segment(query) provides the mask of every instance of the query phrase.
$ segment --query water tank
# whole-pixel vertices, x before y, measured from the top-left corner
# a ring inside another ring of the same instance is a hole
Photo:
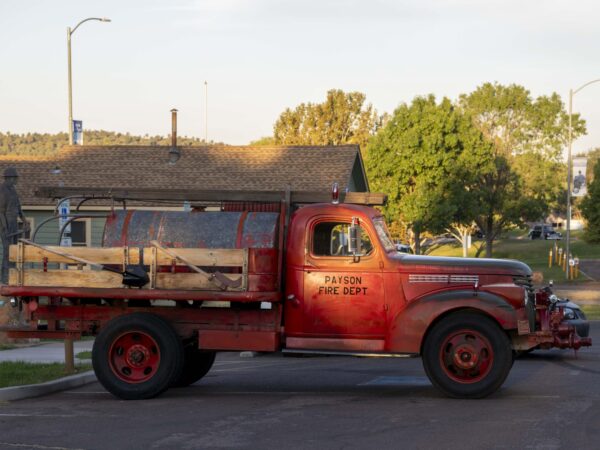
[[[278,244],[277,235],[280,214],[272,212],[243,212],[197,211],[188,212],[176,211],[160,211],[122,210],[107,219],[103,239],[103,247],[116,247],[125,246],[148,247],[151,240],[156,240],[165,247],[180,248],[222,248],[226,249],[245,248],[276,248]]]

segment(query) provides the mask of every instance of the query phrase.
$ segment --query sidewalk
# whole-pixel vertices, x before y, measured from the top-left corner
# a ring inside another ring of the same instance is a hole
[[[21,361],[35,363],[52,363],[56,362],[65,363],[64,352],[64,346],[63,342],[52,342],[50,343],[43,343],[29,347],[23,347],[7,350],[0,351],[0,362],[7,361]],[[85,351],[92,351],[93,341],[74,341],[74,351],[75,355],[80,352]]]

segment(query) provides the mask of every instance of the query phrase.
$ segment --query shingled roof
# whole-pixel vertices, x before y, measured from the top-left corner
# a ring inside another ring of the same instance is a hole
[[[49,205],[53,200],[35,197],[34,192],[39,186],[59,186],[72,187],[228,190],[285,190],[288,185],[295,191],[329,191],[333,182],[338,182],[341,189],[360,192],[368,192],[368,185],[359,148],[355,145],[319,147],[249,146],[179,147],[181,157],[174,165],[168,163],[170,146],[66,146],[53,157],[17,157],[8,155],[0,156],[0,170],[12,165],[17,168],[20,178],[17,188],[23,205]],[[53,174],[52,169],[60,167],[60,174]]]

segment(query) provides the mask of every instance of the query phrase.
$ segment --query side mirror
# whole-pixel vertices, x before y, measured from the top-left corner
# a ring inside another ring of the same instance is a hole
[[[354,217],[353,217],[349,230],[348,251],[352,255],[357,263],[357,258],[360,258],[362,251],[361,229],[358,218]]]

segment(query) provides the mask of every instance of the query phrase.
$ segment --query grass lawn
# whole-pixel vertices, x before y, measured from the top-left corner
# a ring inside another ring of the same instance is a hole
[[[65,366],[61,363],[54,363],[44,364],[20,362],[0,362],[0,388],[12,386],[35,384],[57,379],[65,376]],[[77,365],[75,374],[91,370],[91,364],[85,364],[81,365]]]
[[[535,271],[543,272],[545,282],[551,279],[558,283],[563,283],[567,281],[561,267],[555,265],[550,269],[548,265],[549,253],[555,243],[564,250],[566,245],[564,241],[542,240],[530,240],[526,238],[526,231],[513,231],[508,233],[506,238],[494,242],[493,254],[494,258],[516,259],[525,262]],[[582,240],[579,232],[573,232],[571,239],[571,251],[574,257],[582,259],[600,259],[600,244],[589,244]],[[443,246],[435,250],[430,254],[440,256],[462,256],[462,248],[459,243],[452,243]],[[475,256],[476,250],[474,245],[469,252],[469,256]],[[580,276],[575,282],[584,282],[585,278]],[[478,245],[482,241],[476,241]]]
[[[586,315],[587,319],[590,320],[600,320],[600,305],[582,305],[581,307]]]
[[[83,351],[76,354],[75,357],[79,359],[91,359],[92,357],[92,352],[90,351]]]

